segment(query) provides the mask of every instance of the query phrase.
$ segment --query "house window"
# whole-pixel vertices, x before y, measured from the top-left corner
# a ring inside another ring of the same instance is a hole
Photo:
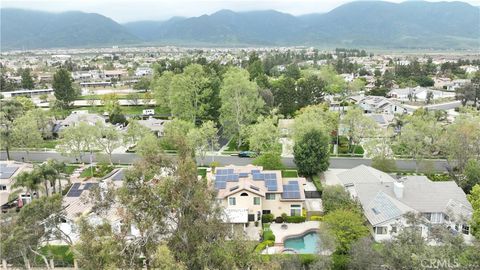
[[[266,193],[266,200],[275,200],[275,193]]]
[[[255,221],[255,214],[248,214],[248,221],[250,222],[251,221]]]
[[[229,197],[229,205],[233,205],[232,206],[236,205],[236,198],[234,197]]]
[[[262,213],[263,215],[267,214],[271,214],[271,210],[262,210]]]
[[[443,214],[441,213],[431,213],[430,215],[430,219],[429,219],[431,223],[440,223],[444,220],[442,220]]]
[[[0,190],[7,190],[7,189],[6,185],[0,185]]]
[[[470,234],[469,233],[469,226],[467,225],[462,225],[462,233],[466,235]]]
[[[291,205],[291,210],[290,215],[293,216],[301,216],[301,213],[302,209],[301,205]]]
[[[260,205],[260,197],[254,197],[253,200],[254,205]]]
[[[397,227],[395,226],[391,226],[391,233],[397,233]]]
[[[241,193],[240,196],[248,196],[248,194],[246,193]]]
[[[375,227],[375,233],[379,235],[382,235],[387,234],[387,227]]]

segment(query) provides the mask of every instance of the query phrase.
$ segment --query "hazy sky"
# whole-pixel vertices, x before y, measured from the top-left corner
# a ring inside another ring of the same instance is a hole
[[[71,10],[75,10],[99,13],[122,23],[131,21],[142,20],[164,20],[174,16],[181,16],[188,17],[209,14],[221,9],[230,9],[236,11],[258,10],[273,9],[295,15],[326,12],[342,4],[353,1],[345,0],[235,0],[126,0],[1,0],[1,7],[13,7],[34,9],[57,12]],[[480,0],[464,0],[473,5],[480,6]],[[403,2],[396,0],[391,0],[391,2]]]

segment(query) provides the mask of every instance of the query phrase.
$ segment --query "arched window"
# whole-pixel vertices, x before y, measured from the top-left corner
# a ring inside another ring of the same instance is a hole
[[[241,193],[240,196],[248,196],[248,194],[246,193]]]

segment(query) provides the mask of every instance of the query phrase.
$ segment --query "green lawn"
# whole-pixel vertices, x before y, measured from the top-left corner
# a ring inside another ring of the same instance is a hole
[[[74,172],[73,171],[77,169],[78,167],[79,169],[79,165],[66,165],[65,170],[65,174],[70,175]]]
[[[282,170],[282,177],[291,178],[298,177],[298,173],[297,170]]]
[[[42,148],[55,149],[55,148],[60,141],[58,140],[43,140],[45,141],[41,141],[43,142],[36,147],[38,148]]]
[[[53,259],[55,263],[55,266],[73,266],[74,257],[73,254],[70,249],[69,246],[65,245],[46,245],[40,249],[40,253],[44,255],[49,259]],[[45,266],[43,260],[40,256],[36,256],[35,259],[35,265],[41,266]]]
[[[80,177],[85,178],[90,178],[95,177],[100,178],[105,176],[113,170],[115,168],[112,166],[93,166],[93,168],[92,170],[92,166],[90,166],[86,168],[81,172]]]
[[[200,167],[198,168],[197,169],[198,175],[203,176],[201,177],[206,177],[207,172],[207,168],[204,168]]]

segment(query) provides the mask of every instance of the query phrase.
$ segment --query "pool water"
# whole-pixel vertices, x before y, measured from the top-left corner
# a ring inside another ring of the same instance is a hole
[[[318,253],[319,237],[317,232],[310,232],[300,237],[296,237],[287,239],[284,243],[284,247],[296,250],[299,253],[307,254]]]

